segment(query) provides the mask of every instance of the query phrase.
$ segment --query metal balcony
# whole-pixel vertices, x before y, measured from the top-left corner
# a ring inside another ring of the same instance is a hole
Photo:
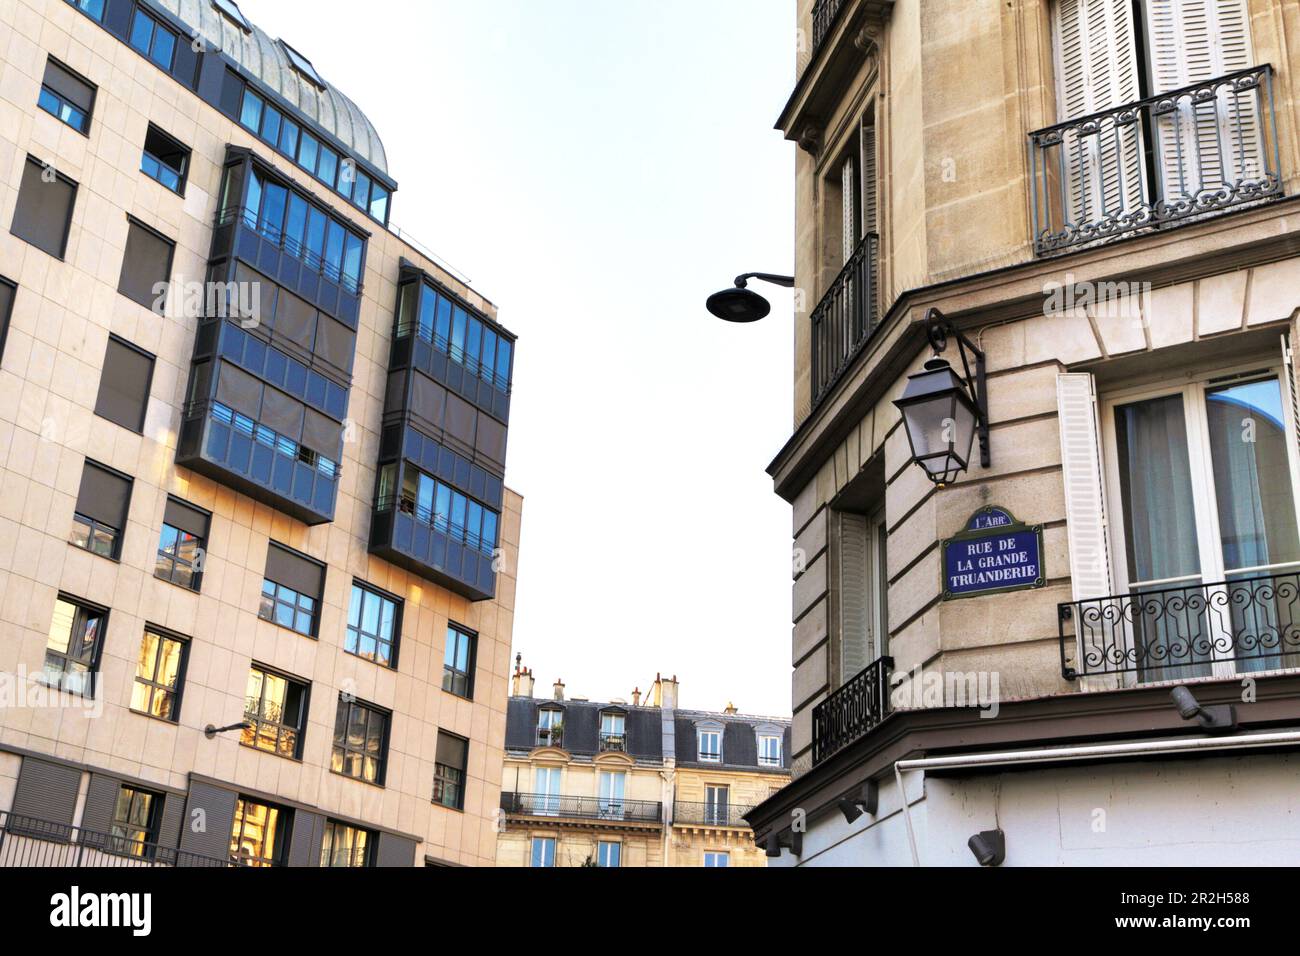
[[[749,806],[734,806],[727,804],[706,803],[682,801],[674,801],[673,824],[680,824],[719,827],[735,827],[748,829],[749,825],[743,817],[753,809]]]
[[[813,34],[812,39],[812,48],[814,52],[820,47],[834,25],[841,11],[847,4],[848,0],[817,0],[813,8],[812,19]]]
[[[893,658],[882,656],[832,694],[813,710],[813,762],[815,766],[850,744],[865,736],[883,720],[890,710],[889,691],[889,676],[893,666]]]
[[[601,732],[599,735],[599,748],[600,752],[626,753],[627,743],[626,734],[622,733],[613,733]]]
[[[145,868],[168,867],[227,867],[232,865],[229,860],[207,857],[157,844],[0,811],[0,868]]]
[[[1300,571],[1280,575],[1244,578],[1212,584],[1198,583],[1059,604],[1059,626],[1062,675],[1068,680],[1133,674],[1138,683],[1193,679],[1300,667]]]
[[[561,818],[591,820],[612,823],[632,822],[639,823],[659,823],[662,819],[662,804],[658,802],[546,794],[502,792],[500,808],[510,815],[546,818]]]
[[[838,380],[878,326],[879,319],[876,301],[876,280],[879,256],[879,239],[877,234],[871,233],[865,236],[812,313],[811,319],[812,353],[812,403],[815,408]]]
[[[1284,194],[1272,88],[1274,70],[1267,64],[1064,122],[1029,134],[1033,238],[1037,255],[1046,255],[1136,232],[1163,227]]]

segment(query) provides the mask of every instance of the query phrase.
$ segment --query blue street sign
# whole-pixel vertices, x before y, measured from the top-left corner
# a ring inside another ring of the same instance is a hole
[[[1046,583],[1042,564],[1042,526],[1027,526],[1016,521],[1010,513],[1003,508],[987,507],[972,516],[963,532],[942,543],[943,561],[943,600],[1042,587]]]

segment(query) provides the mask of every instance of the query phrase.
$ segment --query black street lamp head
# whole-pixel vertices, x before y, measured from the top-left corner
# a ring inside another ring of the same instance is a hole
[[[771,305],[764,297],[742,286],[737,286],[711,295],[705,304],[709,312],[718,318],[735,323],[748,323],[758,321],[766,317],[771,312]]]
[[[965,383],[944,359],[936,357],[927,362],[923,370],[910,376],[903,396],[894,403],[902,414],[914,461],[924,469],[930,479],[940,487],[947,485],[969,466],[974,441],[981,416]]]

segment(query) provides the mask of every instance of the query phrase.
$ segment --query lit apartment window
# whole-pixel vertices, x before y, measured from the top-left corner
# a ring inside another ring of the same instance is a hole
[[[561,746],[562,742],[563,721],[563,711],[558,708],[550,707],[542,707],[538,713],[538,746]]]
[[[47,642],[44,665],[44,678],[47,683],[69,693],[90,697],[95,696],[95,682],[108,612],[63,595],[57,598]]]
[[[282,865],[287,846],[290,812],[278,807],[241,797],[237,802],[230,843],[230,858],[236,865],[252,867],[270,867]]]
[[[141,171],[173,192],[183,196],[184,192],[190,156],[190,150],[182,144],[150,123],[142,154]]]
[[[85,13],[97,21],[102,22],[104,16],[106,0],[67,0],[71,5]]]
[[[704,854],[704,860],[703,864],[705,868],[729,867],[729,853],[724,851],[706,851]]]
[[[127,239],[119,281],[118,292],[161,315],[165,301],[166,288],[171,276],[175,243],[137,220],[128,217],[129,222]]]
[[[96,91],[95,86],[52,58],[47,59],[41,90],[38,96],[38,105],[44,110],[54,116],[73,129],[83,134],[88,133]]]
[[[175,498],[168,498],[155,566],[155,577],[197,592],[201,589],[202,571],[210,520],[209,514]]]
[[[269,548],[259,614],[262,619],[309,637],[315,636],[318,619],[319,603],[323,589],[324,569],[322,565],[272,542]]]
[[[556,838],[550,837],[533,837],[531,847],[531,859],[530,866],[535,867],[555,867]]]
[[[129,41],[133,47],[163,69],[169,71],[172,66],[177,37],[174,32],[137,7],[134,12]]]
[[[626,719],[625,714],[610,712],[600,714],[600,726],[599,747],[601,751],[620,752],[626,752]]]
[[[235,0],[212,0],[214,6],[237,26],[245,32],[251,32],[251,26],[244,16]]]
[[[64,258],[78,187],[77,183],[58,172],[54,167],[29,156],[24,168],[11,227],[11,233],[56,258]]]
[[[370,831],[336,821],[327,821],[322,847],[321,866],[333,868],[363,868],[371,866],[375,842],[374,836]]]
[[[597,866],[604,868],[618,868],[621,864],[621,842],[615,841],[607,841],[601,840],[598,845]]]
[[[760,766],[778,767],[782,765],[781,746],[781,737],[769,735],[763,735],[758,738],[759,750],[759,762]]]
[[[121,785],[114,808],[110,832],[111,839],[108,849],[116,854],[141,858],[151,857],[157,842],[158,812],[162,799],[157,794],[126,785]]]
[[[251,725],[242,734],[241,741],[244,745],[292,759],[300,758],[306,720],[309,684],[253,663],[246,686],[245,721]]]
[[[468,741],[463,738],[439,731],[438,738],[433,797],[433,802],[455,810],[462,810],[464,805],[464,793],[467,759]]]
[[[95,410],[96,415],[138,434],[143,433],[149,395],[155,362],[154,356],[115,336],[110,335],[106,349]]]
[[[450,624],[447,631],[442,690],[466,699],[473,699],[473,677],[475,664],[477,636],[455,624]]]
[[[173,722],[179,719],[180,700],[188,648],[187,640],[148,626],[143,635],[132,692],[131,709],[136,712]]]
[[[132,486],[131,479],[87,459],[83,467],[83,472],[69,541],[74,545],[111,560],[118,560],[126,522]]]
[[[722,754],[721,733],[717,731],[707,731],[701,730],[698,734],[698,759],[703,762],[721,762]]]
[[[399,601],[361,582],[354,582],[351,591],[345,646],[347,652],[390,668],[396,667],[396,648],[400,625],[401,606]]]
[[[333,772],[381,786],[384,782],[390,713],[371,705],[340,695],[336,717],[331,766]]]

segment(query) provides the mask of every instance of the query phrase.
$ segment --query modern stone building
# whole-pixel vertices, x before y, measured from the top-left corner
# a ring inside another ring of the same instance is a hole
[[[789,720],[741,715],[731,706],[719,713],[680,709],[678,680],[656,677],[643,704],[640,689],[632,691],[631,702],[616,700],[602,703],[564,697],[565,685],[557,680],[551,698],[533,698],[534,675],[517,663],[508,710],[497,863],[504,866],[714,867],[767,865],[743,816],[789,781]]]
[[[0,864],[89,862],[97,852],[144,864],[357,865],[488,864],[494,862],[521,504],[503,484],[514,344],[492,304],[389,226],[395,188],[380,137],[362,112],[296,49],[247,23],[234,0],[9,0],[0,6],[0,449],[0,677]]]
[[[1300,555],[1295,358],[1300,271],[1295,195],[1300,164],[1300,10],[1285,0],[800,0],[801,68],[777,125],[798,152],[793,432],[768,469],[793,514],[793,784],[749,814],[759,839],[784,847],[781,864],[996,864],[999,830],[1008,864],[1178,864],[1291,862],[1300,824],[1277,811],[1300,771]]]

